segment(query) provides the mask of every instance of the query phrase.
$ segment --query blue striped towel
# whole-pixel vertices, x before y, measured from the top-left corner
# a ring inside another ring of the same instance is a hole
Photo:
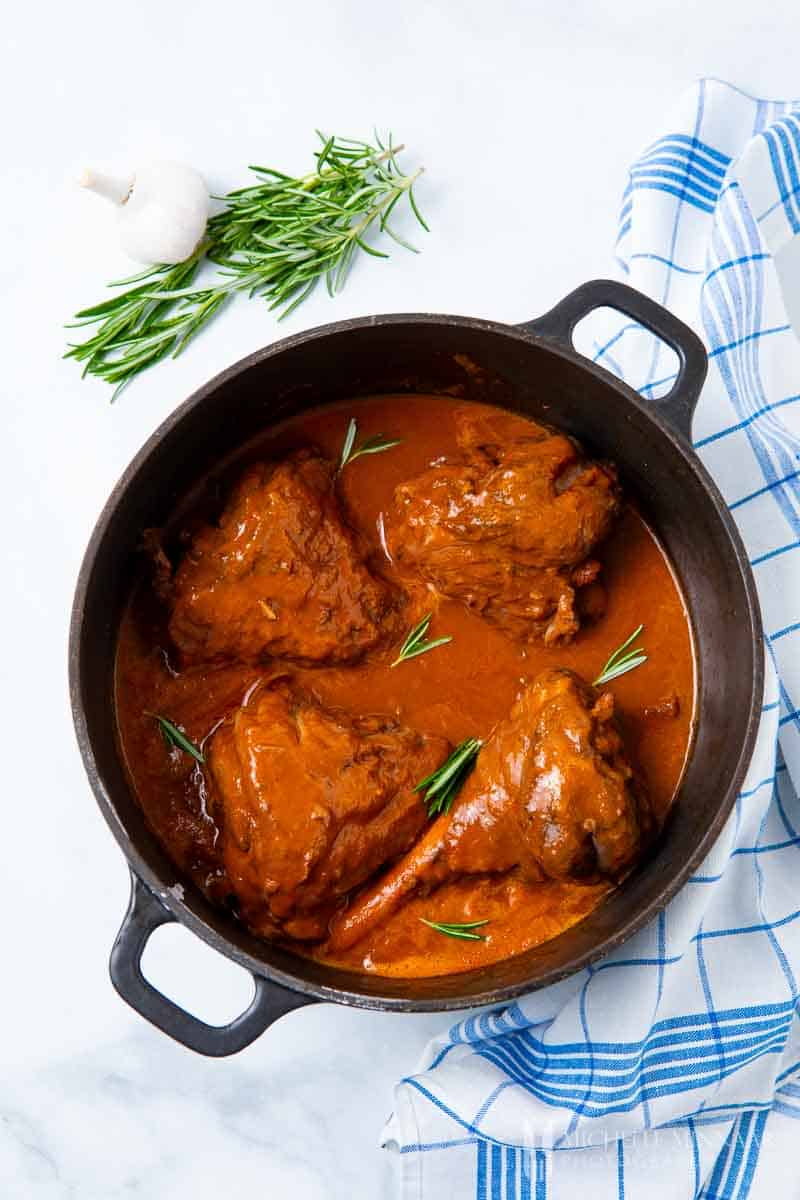
[[[671,308],[702,333],[710,353],[710,373],[694,422],[695,447],[722,490],[743,535],[757,578],[766,629],[767,684],[757,750],[734,813],[706,863],[656,921],[596,967],[498,1011],[479,1011],[429,1044],[418,1072],[399,1083],[383,1143],[399,1150],[404,1198],[495,1200],[616,1200],[800,1196],[800,1026],[797,1009],[800,951],[800,345],[788,316],[800,291],[800,103],[761,101],[719,81],[703,80],[683,98],[663,135],[633,165],[623,199],[617,248],[619,266],[631,283]],[[673,372],[665,348],[637,326],[618,319],[596,332],[595,358],[649,396],[668,390]]]

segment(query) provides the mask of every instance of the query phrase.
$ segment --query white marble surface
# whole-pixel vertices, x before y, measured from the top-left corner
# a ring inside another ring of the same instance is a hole
[[[170,155],[195,164],[220,191],[240,184],[248,160],[302,167],[314,126],[359,135],[389,124],[429,169],[419,197],[433,229],[420,256],[362,265],[334,305],[321,292],[282,328],[286,333],[336,317],[386,310],[443,310],[517,320],[533,316],[582,279],[609,271],[609,250],[626,163],[660,126],[662,111],[698,73],[721,75],[763,95],[797,94],[797,0],[758,5],[737,0],[553,3],[414,0],[395,6],[324,0],[172,4],[165,2],[43,4],[32,0],[6,18],[0,47],[3,387],[2,489],[5,537],[2,589],[4,763],[0,887],[4,968],[0,996],[0,1194],[6,1200],[206,1199],[222,1194],[380,1200],[394,1195],[391,1160],[376,1145],[394,1079],[411,1068],[440,1018],[365,1014],[321,1005],[291,1014],[235,1060],[210,1063],[172,1044],[125,1007],[107,982],[107,958],[127,897],[127,870],[96,810],[73,743],[65,683],[66,628],[72,585],[89,530],[111,486],[142,441],[180,399],[222,367],[279,334],[260,305],[239,303],[176,364],[160,366],[110,409],[106,391],[60,360],[63,321],[78,306],[98,300],[103,282],[129,270],[115,249],[109,213],[68,182],[85,160],[120,163]],[[147,968],[160,985],[213,1021],[231,1016],[248,997],[248,979],[181,930],[171,928],[153,941]]]

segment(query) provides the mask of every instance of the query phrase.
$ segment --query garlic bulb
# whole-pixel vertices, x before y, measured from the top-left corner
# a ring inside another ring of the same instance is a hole
[[[127,178],[119,178],[92,170],[85,170],[79,181],[81,185],[101,195],[119,207],[118,220],[122,247],[131,258],[146,264],[176,264],[184,261],[194,252],[205,232],[208,216],[208,192],[204,181],[198,172],[185,165],[169,162],[159,162],[141,167]]]

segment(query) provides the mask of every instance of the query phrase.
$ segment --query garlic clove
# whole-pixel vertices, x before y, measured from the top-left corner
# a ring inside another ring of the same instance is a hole
[[[208,218],[209,197],[206,185],[201,175],[192,168],[175,162],[158,162],[141,167],[128,179],[118,179],[100,172],[86,170],[80,181],[82,185],[96,192],[117,205],[120,239],[124,250],[135,260],[147,264],[174,264],[184,261],[193,253],[204,235]]]

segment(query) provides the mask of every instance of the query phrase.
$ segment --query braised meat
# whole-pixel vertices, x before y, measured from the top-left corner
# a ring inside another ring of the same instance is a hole
[[[169,632],[184,664],[228,660],[251,662],[267,656],[279,656],[318,663],[353,662],[382,637],[382,624],[395,607],[389,587],[370,573],[355,536],[343,520],[333,489],[333,466],[313,451],[300,451],[279,463],[254,465],[242,477],[216,525],[206,525],[196,534],[176,573],[172,588],[172,607]]]
[[[287,680],[277,680],[258,689],[213,735],[208,755],[214,817],[221,829],[222,858],[244,920],[255,931],[269,937],[281,932],[298,940],[323,938],[330,916],[342,896],[407,849],[426,823],[426,808],[413,790],[415,782],[447,758],[448,746],[444,739],[430,738],[381,717],[353,717],[327,710],[295,691]]]
[[[497,727],[449,813],[438,817],[408,854],[370,889],[363,893],[333,926],[332,947],[337,950],[352,945],[414,893],[430,889],[456,876],[517,871],[524,879],[593,882],[605,877],[620,878],[637,860],[651,824],[645,798],[625,758],[620,736],[613,721],[613,695],[599,694],[570,671],[553,669],[543,672],[519,697],[508,718]]]
[[[437,461],[419,476],[397,487],[386,527],[390,550],[401,566],[413,568],[445,594],[453,596],[521,640],[543,639],[547,645],[571,640],[580,625],[574,590],[594,581],[601,567],[589,555],[608,533],[621,505],[614,467],[589,460],[569,437],[500,410],[490,416],[474,416],[466,410],[456,415],[462,458]]]

